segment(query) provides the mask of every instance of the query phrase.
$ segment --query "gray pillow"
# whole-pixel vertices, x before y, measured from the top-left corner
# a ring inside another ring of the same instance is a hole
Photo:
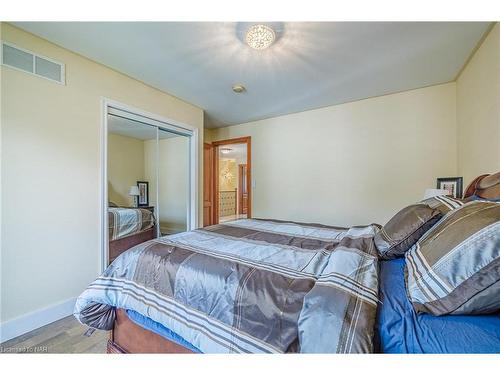
[[[450,212],[418,241],[406,255],[406,283],[408,296],[415,309],[419,312],[426,312],[434,315],[455,314],[484,314],[500,310],[500,202],[474,201]]]
[[[392,259],[404,256],[405,252],[409,250],[444,214],[464,204],[461,200],[443,196],[440,196],[427,199],[419,203],[408,206],[399,211],[388,223],[383,226],[381,230],[377,233],[374,239],[380,258],[385,259]]]
[[[443,216],[439,210],[433,209],[424,204],[416,204],[407,207],[400,211],[385,225],[381,229],[375,236],[374,239],[379,255],[383,259],[392,259],[404,256],[405,252],[412,247],[421,236],[428,230]]]
[[[421,201],[420,203],[425,204],[431,208],[438,210],[444,215],[450,211],[462,206],[462,205],[466,203],[464,200],[450,197],[451,196],[436,196]]]

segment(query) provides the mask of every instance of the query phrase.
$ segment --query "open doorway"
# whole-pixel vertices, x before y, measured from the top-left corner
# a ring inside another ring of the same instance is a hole
[[[205,147],[206,166],[212,167],[210,173],[206,173],[205,196],[212,199],[206,199],[204,206],[206,209],[204,216],[205,226],[220,223],[226,222],[238,219],[251,217],[251,140],[249,136],[241,138],[216,141]],[[211,164],[209,158],[213,159]]]
[[[218,188],[218,222],[221,223],[247,217],[248,212],[247,163],[247,155],[246,144],[228,144],[218,148],[218,168],[217,172]]]

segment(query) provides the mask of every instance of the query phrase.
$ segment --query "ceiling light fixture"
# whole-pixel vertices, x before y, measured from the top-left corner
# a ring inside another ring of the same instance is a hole
[[[220,151],[222,154],[227,154],[231,152],[233,150],[229,148],[221,148]]]
[[[232,90],[236,93],[242,93],[246,91],[246,89],[243,85],[239,84],[236,84],[232,86]]]
[[[275,41],[276,35],[273,29],[265,25],[259,24],[250,27],[246,34],[245,40],[248,45],[252,48],[258,50],[262,50],[267,48]]]

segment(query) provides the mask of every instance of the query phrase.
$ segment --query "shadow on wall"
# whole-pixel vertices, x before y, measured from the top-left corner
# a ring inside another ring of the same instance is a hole
[[[126,207],[131,206],[131,202],[129,201],[129,197],[124,197],[115,190],[111,182],[109,180],[108,183],[108,201],[114,202],[117,206],[121,206]]]

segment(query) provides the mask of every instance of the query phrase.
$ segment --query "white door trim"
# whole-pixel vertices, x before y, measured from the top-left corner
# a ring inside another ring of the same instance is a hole
[[[192,230],[197,228],[199,223],[198,219],[199,215],[198,204],[199,188],[198,184],[199,168],[198,152],[199,136],[199,130],[197,127],[154,114],[117,101],[102,97],[101,100],[101,128],[100,137],[101,141],[100,158],[100,195],[99,209],[100,216],[99,220],[100,226],[99,234],[100,242],[101,254],[99,262],[100,266],[100,272],[103,272],[107,266],[107,262],[109,253],[108,242],[108,222],[107,207],[108,203],[107,182],[107,152],[108,116],[109,108],[115,108],[129,113],[131,118],[141,117],[153,125],[165,130],[178,132],[189,137],[189,151],[190,155],[189,162],[190,167],[189,180],[190,191],[188,201],[188,230]]]

